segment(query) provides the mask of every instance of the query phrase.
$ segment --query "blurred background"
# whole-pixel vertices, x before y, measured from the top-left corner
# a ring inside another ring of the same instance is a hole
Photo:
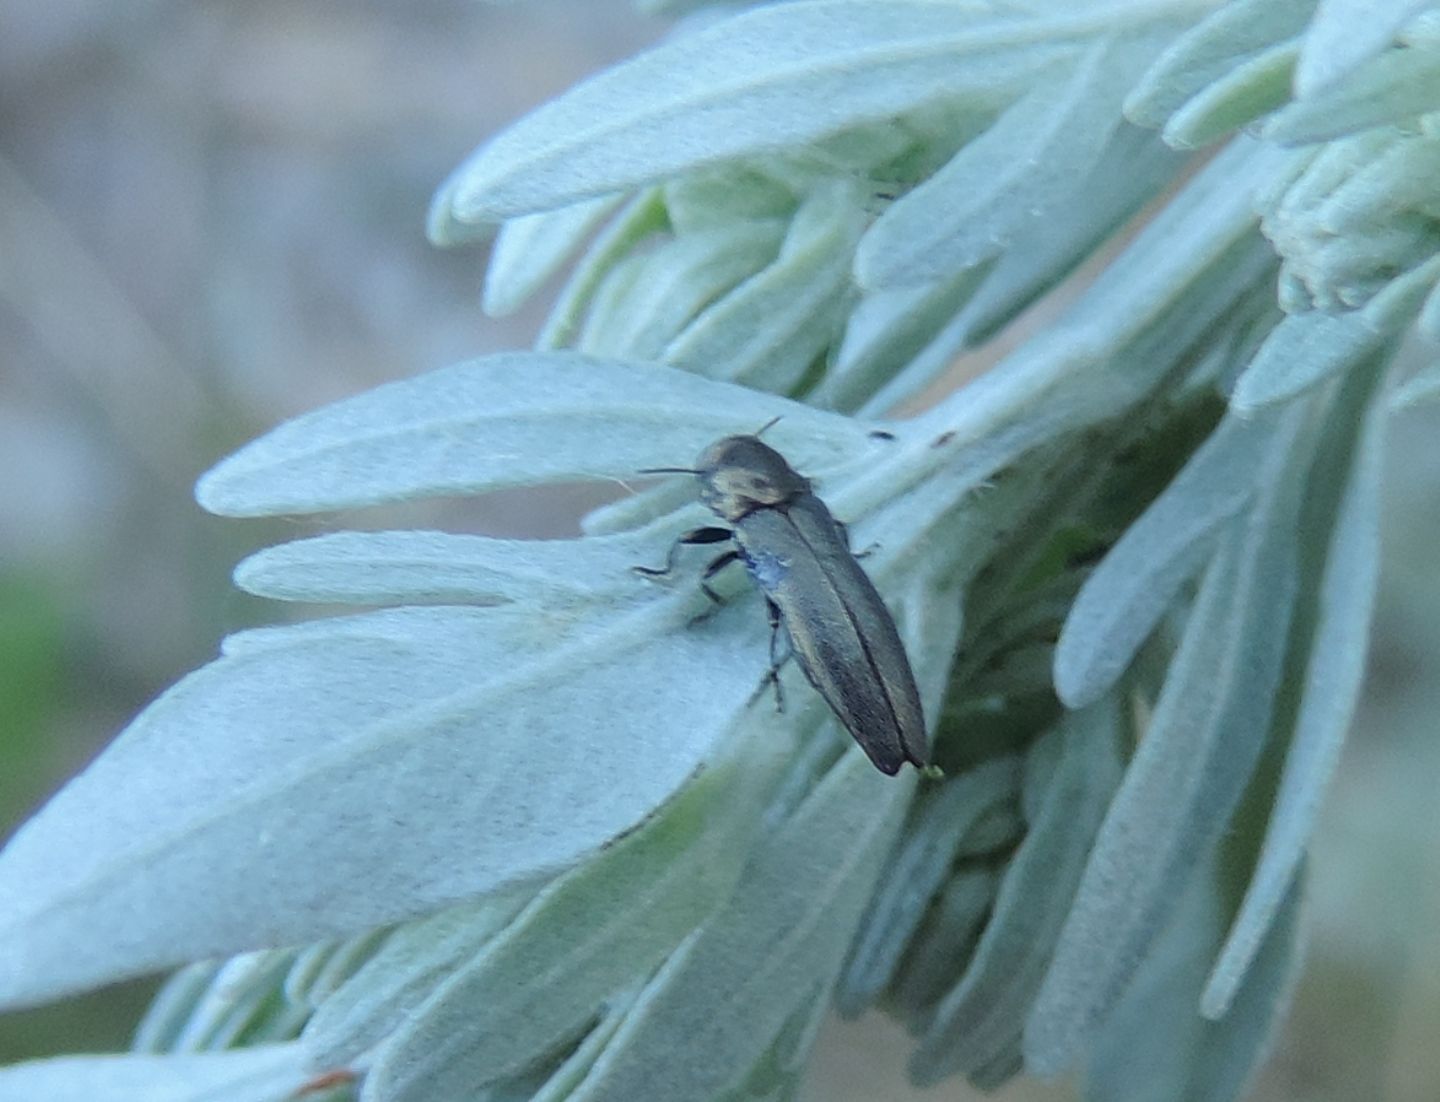
[[[228,570],[249,550],[315,529],[288,522],[221,521],[203,514],[190,497],[194,478],[228,451],[286,417],[387,380],[531,340],[538,312],[493,322],[478,311],[484,251],[435,252],[423,238],[429,194],[474,145],[531,106],[664,33],[620,0],[551,0],[495,6],[464,0],[215,3],[0,0],[0,837],[4,837],[166,685],[212,657],[223,633],[288,614],[234,592]],[[1434,1101],[1440,1094],[1440,716],[1440,406],[1395,420],[1386,571],[1368,697],[1333,790],[1312,865],[1309,963],[1292,1016],[1256,1092],[1266,1102]],[[150,986],[139,982],[38,1011],[0,1017],[0,1063],[61,1051],[121,1049]],[[903,1100],[904,1035],[881,1018],[826,1028],[808,1094],[813,1100]],[[559,535],[574,532],[574,509],[539,514],[519,494],[472,503],[441,503],[364,518],[364,524],[442,525],[499,534]],[[1064,1088],[1021,1085],[998,1096],[1013,1101],[1068,1098]],[[953,1082],[923,1094],[934,1101],[973,1097]]]

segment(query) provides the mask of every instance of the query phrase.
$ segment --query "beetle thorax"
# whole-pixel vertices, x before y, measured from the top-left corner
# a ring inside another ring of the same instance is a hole
[[[719,516],[731,522],[737,521],[755,510],[780,506],[809,491],[810,483],[790,467],[781,455],[754,436],[739,435],[725,438],[707,448],[698,458],[696,466],[702,486],[700,495],[703,502]]]

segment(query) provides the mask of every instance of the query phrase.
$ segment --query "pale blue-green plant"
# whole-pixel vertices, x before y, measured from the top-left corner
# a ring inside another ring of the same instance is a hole
[[[1079,1073],[1085,1097],[1106,1102],[1236,1099],[1265,1050],[1296,973],[1305,846],[1360,688],[1376,579],[1380,456],[1391,409],[1440,393],[1433,365],[1404,380],[1405,349],[1433,355],[1440,323],[1440,14],[1413,0],[808,0],[752,5],[649,2],[687,17],[666,43],[580,85],[485,144],[438,192],[429,227],[439,244],[495,238],[484,301],[496,314],[516,308],[577,256],[534,351],[498,355],[378,388],[275,429],[203,478],[200,503],[227,516],[305,513],[559,481],[630,479],[642,468],[683,465],[716,437],[761,426],[850,526],[913,656],[943,779],[877,774],[791,669],[785,714],[757,695],[767,656],[765,618],[740,577],[720,575],[726,607],[702,621],[696,587],[638,577],[702,511],[681,479],[661,480],[590,514],[580,540],[529,543],[432,532],[342,532],[264,550],[237,569],[241,587],[275,599],[376,606],[373,611],[234,635],[217,661],[178,683],[16,835],[0,859],[0,998],[19,1006],[176,965],[126,1055],[64,1058],[0,1071],[0,1099],[259,1102],[357,1096],[367,1102],[791,1099],[823,1013],[883,1007],[915,1031],[914,1080]],[[1005,349],[986,373],[911,417],[883,420],[999,333]],[[1064,306],[1029,307],[1064,283]]]

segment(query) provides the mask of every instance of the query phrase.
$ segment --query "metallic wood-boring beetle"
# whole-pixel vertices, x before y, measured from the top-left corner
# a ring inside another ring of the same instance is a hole
[[[782,623],[801,670],[878,769],[893,776],[906,760],[923,768],[927,755],[926,731],[915,678],[892,617],[850,548],[847,533],[803,477],[777,452],[752,434],[725,437],[701,452],[694,468],[654,468],[642,473],[689,473],[699,477],[701,501],[734,528],[700,527],[683,534],[672,547],[664,568],[635,567],[635,571],[652,577],[670,574],[680,546],[734,541],[735,546],[711,562],[702,574],[701,587],[712,600],[720,600],[706,582],[738,558],[765,596],[772,629],[770,680],[779,692],[776,640]]]

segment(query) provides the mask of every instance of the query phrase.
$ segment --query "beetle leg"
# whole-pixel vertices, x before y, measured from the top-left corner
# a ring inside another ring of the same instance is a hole
[[[732,532],[728,529],[711,526],[704,526],[682,533],[670,547],[664,568],[654,568],[642,566],[632,566],[632,571],[648,577],[664,577],[673,571],[679,550],[683,546],[717,543],[732,538]]]
[[[709,579],[742,556],[738,549],[731,549],[721,554],[708,565],[702,574],[699,587],[711,603],[705,610],[690,620],[692,626],[705,620],[723,605],[723,600],[708,584]],[[720,531],[724,529],[714,529]]]
[[[780,667],[791,657],[788,653],[782,658],[777,658],[777,645],[782,625],[781,611],[777,603],[766,597],[767,612],[771,633],[769,653],[770,666],[766,678],[773,687],[777,712],[784,712],[784,699],[782,686],[779,677]]]
[[[721,554],[708,565],[701,576],[700,587],[707,597],[716,605],[722,604],[723,600],[708,584],[709,580],[730,564],[740,559],[742,553],[737,549],[731,549]]]

